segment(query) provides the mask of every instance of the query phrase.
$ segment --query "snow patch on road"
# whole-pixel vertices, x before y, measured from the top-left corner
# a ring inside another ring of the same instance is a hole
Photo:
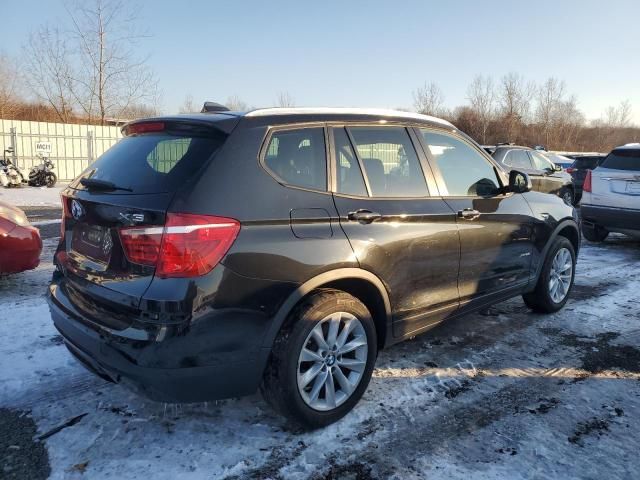
[[[50,188],[42,187],[0,188],[0,201],[8,203],[18,207],[27,206],[52,206],[61,207],[60,194],[63,189],[66,188],[66,184],[59,183],[54,187]]]

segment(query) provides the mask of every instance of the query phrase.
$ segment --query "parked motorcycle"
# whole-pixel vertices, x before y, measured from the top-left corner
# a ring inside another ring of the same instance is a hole
[[[28,185],[38,187],[45,186],[48,188],[55,186],[57,179],[56,175],[52,170],[55,168],[53,163],[48,157],[42,157],[42,163],[31,168],[28,178]]]
[[[7,153],[13,153],[13,148],[10,147],[4,151],[4,155],[2,160],[0,160],[0,184],[6,188],[23,186],[21,185],[28,182],[28,177],[25,171],[14,165],[10,158],[7,157]]]

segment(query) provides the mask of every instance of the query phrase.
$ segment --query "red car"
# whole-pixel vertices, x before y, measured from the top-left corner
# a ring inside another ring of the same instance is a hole
[[[30,225],[25,213],[20,209],[0,201],[0,274],[15,273],[36,268],[38,266],[42,247],[42,243],[38,229]]]

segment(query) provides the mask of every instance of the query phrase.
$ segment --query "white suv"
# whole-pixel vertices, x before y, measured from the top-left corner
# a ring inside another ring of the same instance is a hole
[[[617,232],[636,237],[640,237],[640,142],[615,148],[603,161],[599,167],[587,173],[584,184],[581,205],[583,236],[590,241],[603,241],[608,235],[610,231]]]

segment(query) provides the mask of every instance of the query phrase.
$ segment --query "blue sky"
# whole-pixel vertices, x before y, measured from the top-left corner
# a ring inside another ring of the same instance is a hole
[[[150,62],[159,77],[165,112],[175,112],[188,93],[198,104],[206,99],[221,101],[234,94],[254,106],[273,105],[279,92],[287,90],[299,106],[348,106],[411,107],[412,91],[427,81],[435,81],[443,89],[448,107],[464,103],[466,87],[475,74],[490,74],[496,79],[513,70],[538,83],[551,75],[565,80],[569,93],[575,93],[587,118],[597,118],[606,107],[628,98],[632,103],[635,122],[640,124],[640,0],[473,1],[259,1],[149,1],[138,1],[136,9],[150,36],[138,45],[142,54],[150,54]],[[60,0],[1,0],[0,50],[18,56],[30,30],[45,22],[56,23],[65,20]]]

